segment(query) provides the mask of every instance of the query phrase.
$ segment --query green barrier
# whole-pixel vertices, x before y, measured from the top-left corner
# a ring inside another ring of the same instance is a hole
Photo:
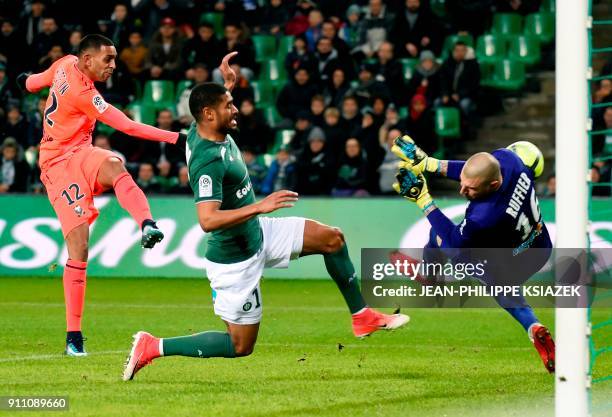
[[[206,237],[197,222],[194,204],[191,198],[175,198],[155,197],[149,199],[152,210],[167,238],[152,250],[140,249],[140,232],[135,223],[112,197],[103,196],[95,201],[101,215],[91,228],[90,254],[88,272],[89,276],[202,277]],[[427,240],[429,225],[415,206],[400,198],[340,199],[303,199],[293,208],[277,212],[274,216],[302,216],[340,227],[345,234],[354,264],[359,268],[361,248],[389,247],[422,247]],[[59,276],[67,257],[59,223],[46,197],[40,196],[12,196],[0,196],[0,275]],[[310,256],[291,263],[289,269],[266,270],[265,277],[302,278],[321,278],[327,276],[321,257]],[[601,219],[592,223],[592,242],[612,243],[612,224]],[[449,216],[459,223],[465,208],[465,200],[453,199],[437,201]],[[554,201],[544,199],[541,203],[542,214],[554,237]],[[604,206],[610,204],[608,200],[593,203]]]

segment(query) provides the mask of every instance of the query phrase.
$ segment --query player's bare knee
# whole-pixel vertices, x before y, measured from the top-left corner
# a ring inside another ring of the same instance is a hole
[[[337,252],[341,249],[344,244],[344,236],[342,232],[339,228],[334,227],[330,227],[328,233],[327,240],[324,249],[325,254],[331,254]]]
[[[76,241],[70,242],[69,247],[69,255],[72,260],[86,262],[88,257],[88,240],[82,241]]]
[[[118,158],[114,157],[110,157],[106,162],[109,171],[113,177],[122,173],[126,171],[126,170],[122,161]]]

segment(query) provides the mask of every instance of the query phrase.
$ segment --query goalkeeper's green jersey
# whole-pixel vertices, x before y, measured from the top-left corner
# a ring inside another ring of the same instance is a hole
[[[186,146],[186,157],[188,168],[190,184],[194,195],[196,204],[208,201],[217,201],[221,203],[220,210],[236,209],[255,203],[255,197],[247,168],[242,159],[241,153],[231,136],[227,135],[223,142],[216,142],[199,137],[195,123],[189,129]],[[220,263],[234,263],[243,261],[254,255],[262,246],[262,232],[259,220],[255,217],[245,222],[229,228],[216,230],[210,233],[207,244],[206,257],[209,261]]]

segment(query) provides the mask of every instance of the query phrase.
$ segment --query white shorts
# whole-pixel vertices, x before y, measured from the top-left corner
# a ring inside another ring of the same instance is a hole
[[[261,322],[262,312],[262,299],[259,284],[264,268],[287,268],[290,260],[297,258],[302,251],[304,234],[305,218],[297,217],[274,218],[268,217],[259,217],[259,221],[263,232],[263,244],[261,249],[254,255],[248,259],[237,263],[226,264],[216,263],[205,259],[205,266],[210,285],[213,290],[214,312],[225,321],[236,324],[255,324]]]

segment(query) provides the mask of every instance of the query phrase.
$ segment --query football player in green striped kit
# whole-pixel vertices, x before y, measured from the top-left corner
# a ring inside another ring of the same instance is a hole
[[[264,268],[286,268],[291,260],[310,255],[322,255],[326,269],[339,288],[352,316],[352,325],[355,336],[364,337],[380,329],[390,330],[401,327],[409,321],[409,317],[402,314],[386,315],[368,307],[363,299],[353,265],[349,257],[344,235],[338,228],[327,226],[316,221],[299,217],[260,217],[261,214],[271,213],[283,208],[292,207],[298,200],[297,193],[287,190],[276,191],[260,201],[256,200],[245,164],[230,133],[237,127],[238,110],[234,105],[231,92],[223,86],[211,82],[194,87],[188,103],[195,120],[188,133],[186,153],[191,187],[194,193],[199,222],[203,230],[210,234],[206,254],[205,266],[214,296],[214,312],[226,323],[226,331],[208,331],[179,337],[159,338],[143,331],[136,333],[122,379],[129,380],[141,369],[154,359],[162,356],[219,357],[233,358],[250,355],[254,348],[262,315],[263,300],[259,284]],[[231,74],[226,63],[220,68]]]

